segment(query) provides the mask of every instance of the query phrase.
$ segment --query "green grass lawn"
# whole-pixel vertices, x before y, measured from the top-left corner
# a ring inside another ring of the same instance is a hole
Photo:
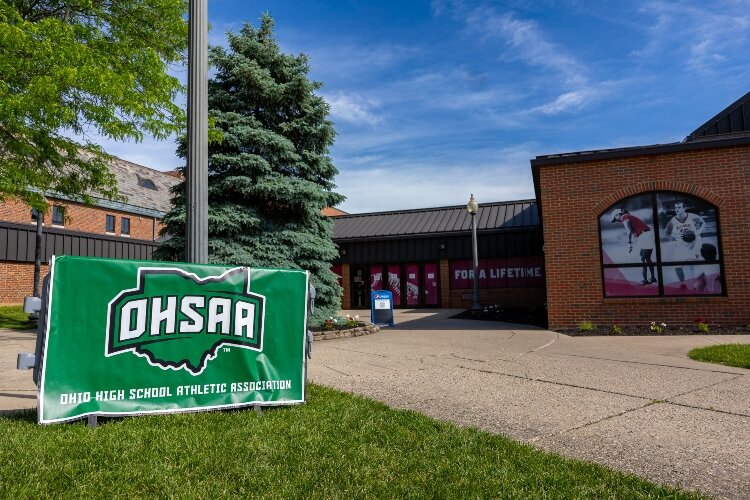
[[[706,347],[693,349],[687,354],[691,359],[723,365],[750,369],[750,344],[722,344]]]
[[[28,314],[24,313],[22,306],[0,306],[0,328],[21,329],[25,329],[36,328],[37,325],[35,321],[28,321]]]
[[[591,464],[544,453],[495,435],[440,422],[413,412],[388,409],[385,405],[310,384],[307,405],[266,410],[263,416],[249,410],[104,420],[97,429],[88,428],[82,423],[37,427],[34,411],[0,419],[0,498],[77,497],[146,497],[235,498],[250,497],[297,498],[627,498],[698,498],[693,495]]]

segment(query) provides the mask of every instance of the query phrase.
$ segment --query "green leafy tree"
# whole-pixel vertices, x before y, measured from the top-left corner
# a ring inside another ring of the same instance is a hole
[[[54,192],[91,203],[91,193],[111,198],[117,195],[114,178],[108,171],[104,151],[87,138],[93,133],[116,140],[141,140],[145,132],[157,138],[165,138],[177,130],[185,113],[173,102],[181,87],[179,81],[167,73],[168,65],[183,60],[187,43],[186,4],[184,0],[0,0],[0,200],[11,198],[19,199],[41,210],[47,209],[43,192]]]
[[[238,34],[228,34],[229,50],[216,46],[210,49],[210,59],[217,74],[209,83],[209,116],[222,139],[209,144],[209,260],[213,263],[259,267],[297,268],[310,271],[317,291],[316,323],[340,309],[340,288],[329,264],[338,254],[332,239],[332,221],[320,213],[324,207],[336,205],[345,199],[335,192],[334,177],[338,173],[328,153],[336,132],[328,117],[330,106],[315,92],[322,84],[308,80],[309,64],[305,55],[294,56],[282,53],[273,35],[274,21],[265,14],[258,29],[246,23]],[[184,260],[185,238],[185,183],[174,189],[173,210],[164,218],[165,232],[173,236],[158,249],[162,258]],[[185,140],[178,152],[185,157]]]

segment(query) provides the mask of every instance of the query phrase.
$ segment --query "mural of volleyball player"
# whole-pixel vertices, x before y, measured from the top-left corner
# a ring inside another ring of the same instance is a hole
[[[612,223],[621,222],[626,230],[629,248],[627,252],[632,253],[634,247],[639,250],[641,262],[643,263],[642,274],[643,278],[641,284],[648,285],[657,282],[654,271],[654,264],[652,259],[655,243],[654,232],[650,226],[637,217],[628,213],[625,209],[617,208],[612,211]],[[647,271],[650,271],[650,279],[649,281]]]
[[[670,219],[665,228],[665,234],[673,243],[671,261],[686,261],[701,260],[702,239],[701,234],[706,225],[704,220],[699,215],[687,212],[684,201],[675,201],[674,207],[675,215]],[[695,277],[693,266],[688,265],[674,268],[680,283],[680,289],[686,289],[685,280],[691,281]],[[693,289],[697,288],[698,284],[693,280]]]

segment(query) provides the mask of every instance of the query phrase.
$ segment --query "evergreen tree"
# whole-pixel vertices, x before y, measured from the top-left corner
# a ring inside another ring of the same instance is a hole
[[[345,199],[334,191],[334,176],[338,173],[329,156],[329,148],[333,143],[335,131],[328,117],[329,105],[314,92],[323,85],[308,79],[309,66],[307,56],[283,54],[273,35],[274,21],[265,14],[258,29],[246,23],[238,34],[228,34],[229,49],[210,47],[210,60],[217,73],[209,82],[209,115],[215,130],[221,134],[221,140],[210,142],[209,151],[209,262],[256,267],[276,267],[310,270],[317,293],[315,322],[332,315],[340,308],[340,288],[329,264],[338,254],[332,239],[332,221],[320,213],[324,207],[336,205]],[[174,189],[173,209],[164,219],[165,231],[173,236],[161,246],[158,255],[162,258],[184,260],[185,208],[185,183]],[[183,139],[179,152],[184,158],[187,146]]]

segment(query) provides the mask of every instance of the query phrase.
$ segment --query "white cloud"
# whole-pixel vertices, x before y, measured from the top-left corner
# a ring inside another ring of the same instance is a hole
[[[365,123],[371,125],[375,125],[382,121],[381,117],[377,116],[373,110],[377,106],[377,102],[370,98],[357,94],[348,94],[342,91],[338,91],[330,94],[323,93],[322,95],[331,108],[331,114],[333,118],[356,124]]]
[[[682,3],[677,4],[660,1],[646,3],[641,12],[654,19],[653,24],[647,29],[646,45],[632,54],[645,60],[656,59],[660,60],[666,53],[681,59],[687,68],[698,73],[709,74],[721,65],[725,67],[728,60],[737,59],[738,64],[747,65],[747,44],[750,39],[750,18],[748,1],[719,0],[710,4],[710,8],[704,8]]]
[[[576,86],[586,84],[588,80],[586,76],[587,70],[581,63],[559,46],[549,41],[544,33],[535,21],[519,19],[512,13],[499,14],[495,10],[490,8],[480,7],[470,12],[465,19],[467,30],[484,38],[491,38],[498,37],[504,40],[511,50],[505,52],[505,57],[512,59],[519,59],[531,65],[551,69],[563,78],[564,84]]]
[[[544,114],[553,115],[575,110],[579,109],[593,100],[598,98],[602,93],[592,88],[584,88],[578,90],[564,93],[560,95],[553,101],[538,107],[533,108],[531,112],[540,112]]]
[[[454,157],[442,158],[438,156],[426,160],[416,155],[407,157],[401,155],[374,162],[369,169],[344,169],[337,178],[338,190],[348,198],[339,208],[351,213],[407,209],[465,204],[472,193],[476,196],[480,203],[534,198],[529,161],[534,155],[531,144],[511,148],[489,148],[473,152],[470,160]],[[344,159],[339,159],[336,163],[351,163]]]
[[[381,44],[367,44],[349,43],[337,38],[334,44],[328,43],[305,43],[303,52],[309,56],[312,74],[323,73],[347,80],[367,80],[370,74],[394,68],[408,61],[418,57],[422,54],[422,48],[418,46],[391,43]]]
[[[445,0],[432,3],[433,12],[437,15],[450,11],[455,19],[463,23],[467,34],[486,43],[498,43],[499,60],[506,62],[516,61],[541,71],[542,75],[526,74],[523,82],[516,82],[516,95],[527,102],[545,102],[516,112],[518,117],[508,123],[518,122],[520,116],[538,113],[547,115],[577,112],[609,94],[599,89],[601,83],[591,78],[589,68],[562,45],[553,41],[537,21],[521,18],[515,12],[503,12],[494,7],[483,6],[468,8],[465,2]],[[481,94],[469,97],[483,97]]]

